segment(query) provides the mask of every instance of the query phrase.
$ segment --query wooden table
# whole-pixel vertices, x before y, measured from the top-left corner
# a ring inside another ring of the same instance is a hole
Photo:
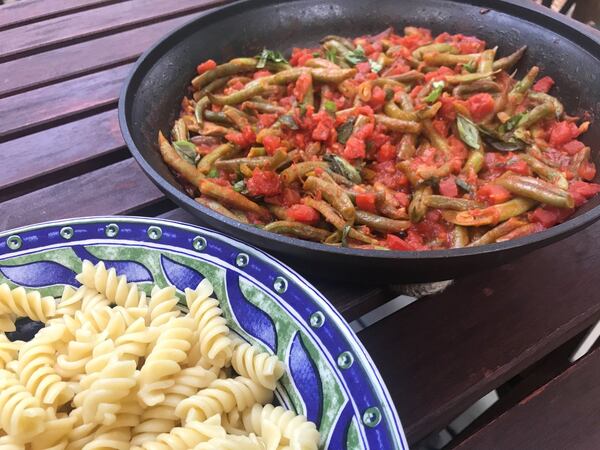
[[[359,333],[378,366],[393,395],[410,444],[440,429],[477,399],[511,379],[510,401],[469,430],[469,436],[459,436],[459,448],[599,448],[600,391],[599,386],[600,350],[595,350],[569,368],[562,358],[562,370],[540,370],[558,348],[564,349],[569,340],[600,319],[600,239],[600,223],[572,237],[499,268],[460,279],[442,293],[419,300]],[[117,121],[117,100],[122,83],[139,54],[163,34],[225,1],[213,0],[130,0],[26,0],[0,8],[0,230],[48,220],[91,215],[127,214],[163,217],[195,223],[194,219],[165,198],[141,171],[124,145]],[[397,290],[386,286],[344,286],[313,280],[349,321],[395,297]]]

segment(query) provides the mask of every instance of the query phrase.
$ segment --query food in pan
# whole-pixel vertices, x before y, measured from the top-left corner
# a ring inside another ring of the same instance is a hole
[[[245,342],[231,334],[209,282],[206,278],[194,289],[186,289],[185,296],[188,312],[184,313],[177,306],[179,300],[174,287],[154,288],[149,296],[111,269],[84,261],[82,272],[76,277],[83,285],[77,290],[67,286],[60,300],[41,296],[39,292],[0,284],[0,429],[0,447],[15,449],[182,449],[206,450],[288,448],[302,450],[317,450],[320,436],[315,424],[283,407],[270,404],[277,381],[284,374],[284,365],[276,357]],[[15,331],[14,321],[19,316],[46,323],[29,342],[10,341],[4,331]]]
[[[159,132],[158,143],[163,158],[189,194],[201,204],[232,219],[258,226],[268,231],[337,246],[389,250],[422,250],[456,248],[506,241],[538,232],[564,221],[600,189],[600,185],[592,182],[597,172],[588,147],[579,140],[590,124],[566,113],[560,101],[550,93],[555,82],[534,66],[517,79],[512,70],[526,51],[525,47],[498,59],[496,50],[475,37],[443,33],[435,37],[426,29],[406,27],[402,36],[389,29],[379,34],[351,39],[326,35],[317,48],[294,48],[288,62],[280,52],[264,49],[258,56],[237,58],[219,65],[211,59],[199,65],[169,139]]]

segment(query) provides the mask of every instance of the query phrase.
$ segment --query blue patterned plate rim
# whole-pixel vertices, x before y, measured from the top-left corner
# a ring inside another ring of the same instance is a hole
[[[52,221],[22,227],[0,233],[0,262],[8,258],[31,254],[44,249],[72,247],[88,242],[127,245],[141,245],[155,249],[176,249],[191,258],[205,258],[215,265],[256,283],[274,299],[279,298],[294,314],[293,320],[322,345],[321,349],[345,387],[354,411],[354,419],[359,423],[359,434],[365,448],[408,449],[403,429],[387,388],[367,351],[349,325],[332,304],[307,280],[285,264],[261,250],[234,238],[204,227],[171,220],[128,216],[99,216]],[[302,305],[303,313],[293,306],[292,300],[318,305],[318,309],[311,311],[310,305]],[[310,322],[316,312],[321,312],[326,321],[315,326]],[[337,364],[332,362],[334,356],[330,353],[334,347],[338,350]],[[210,249],[218,249],[218,255],[211,255]],[[228,254],[222,252],[223,248],[231,250]],[[226,247],[216,247],[217,242]]]

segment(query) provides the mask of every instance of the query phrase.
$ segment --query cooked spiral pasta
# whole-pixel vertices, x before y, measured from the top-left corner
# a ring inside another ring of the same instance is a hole
[[[230,435],[223,437],[214,438],[206,442],[198,444],[193,450],[265,450],[266,448],[264,442],[253,434],[249,436],[235,435]]]
[[[212,382],[207,388],[202,390],[197,394],[182,401],[177,407],[175,413],[183,421],[198,420],[202,421],[211,416],[218,414],[228,413],[235,409],[242,411],[256,403],[264,404],[270,402],[273,396],[273,392],[261,386],[257,383],[245,377],[240,376],[233,379],[218,379]]]
[[[4,333],[0,333],[0,369],[4,369],[9,362],[15,360],[18,354],[19,349],[21,348],[24,342],[22,341],[10,341]]]
[[[189,318],[182,317],[173,319],[163,327],[155,345],[146,359],[140,373],[140,389],[138,394],[139,400],[150,407],[163,401],[165,397],[164,391],[174,384],[173,377],[181,371],[181,364],[186,358],[186,353],[190,349],[193,336],[193,323]]]
[[[231,361],[232,366],[236,372],[242,376],[249,378],[270,390],[274,390],[278,379],[282,376],[285,370],[283,364],[278,359],[276,355],[271,355],[265,352],[260,352],[256,347],[236,339]]]
[[[14,439],[22,443],[30,442],[35,436],[44,431],[46,424],[46,412],[40,406],[38,401],[19,381],[16,375],[12,372],[0,368],[0,426],[4,430]]]
[[[4,315],[0,315],[0,332],[11,332],[16,330],[15,323],[16,316],[13,314],[2,314]]]
[[[176,289],[172,286],[160,289],[162,288],[155,286],[151,292],[148,308],[149,314],[146,321],[153,327],[160,327],[168,323],[172,319],[178,317],[181,313],[177,307],[178,299],[176,295]]]
[[[140,449],[149,450],[186,450],[194,448],[197,444],[208,441],[214,438],[226,436],[226,432],[221,425],[221,419],[219,415],[215,415],[202,422],[196,421],[189,422],[185,426],[173,428],[170,432],[159,435],[156,440],[147,442],[142,445]]]
[[[201,354],[207,358],[215,365],[224,366],[228,363],[231,357],[233,344],[229,336],[229,331],[225,319],[222,315],[218,300],[210,297],[212,293],[212,287],[208,279],[204,279],[199,285],[196,290],[185,289],[186,301],[189,311],[188,315],[193,318],[197,331]]]
[[[82,450],[86,444],[94,439],[95,431],[99,428],[98,424],[85,422],[83,419],[83,412],[81,407],[72,410],[68,416],[74,419],[73,427],[67,437],[68,444],[67,445],[66,450]]]
[[[115,269],[113,268],[107,270],[103,262],[101,260],[95,267],[90,261],[84,260],[82,264],[82,272],[75,277],[81,284],[95,290],[106,297],[110,301],[120,306],[133,307],[143,306],[146,301],[146,296],[144,292],[140,291],[136,283],[128,283],[125,275],[117,276]]]
[[[276,407],[270,404],[262,406],[260,405],[255,405],[241,413],[244,427],[248,432],[255,433],[260,436],[264,435],[263,425],[268,422],[272,423],[278,427],[281,433],[283,445],[297,446],[301,450],[317,449],[320,437],[318,432],[314,423],[310,422],[303,415],[296,415],[294,412],[287,410],[280,406]]]
[[[75,380],[80,378],[85,372],[85,365],[91,360],[94,347],[97,341],[97,335],[87,327],[83,327],[75,330],[74,339],[68,342],[66,352],[67,353],[58,355],[55,367],[57,373],[65,380]]]
[[[34,340],[24,343],[19,352],[17,363],[17,371],[20,382],[25,386],[27,390],[37,398],[41,404],[51,406],[58,406],[70,401],[74,394],[67,384],[63,381],[54,368],[56,361],[56,354],[55,343],[62,340],[66,328],[62,325],[54,324],[54,325],[41,329],[36,335]]]
[[[67,416],[63,417],[57,417],[55,412],[52,409],[47,412],[49,418],[46,424],[46,429],[41,437],[32,441],[31,446],[31,450],[64,450],[68,444],[68,436],[72,431],[76,421],[75,417],[71,417]]]
[[[134,360],[137,364],[139,360],[147,355],[149,346],[157,340],[159,331],[155,328],[147,328],[144,318],[140,317],[128,326],[124,333],[115,340],[116,351],[122,358]]]
[[[0,437],[0,450],[25,450],[26,446],[20,442],[17,438],[9,435],[5,435]]]
[[[18,287],[12,290],[6,283],[0,284],[0,314],[4,315],[9,314],[13,314],[19,317],[26,317],[36,321],[46,322],[56,313],[56,303],[53,297],[42,297],[39,291],[32,291],[28,292],[22,287]]]

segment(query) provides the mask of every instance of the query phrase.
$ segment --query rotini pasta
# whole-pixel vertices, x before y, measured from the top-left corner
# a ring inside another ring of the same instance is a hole
[[[255,435],[245,436],[227,435],[229,436],[214,438],[206,442],[198,444],[193,450],[265,450],[266,448],[264,443],[261,439],[256,437]]]
[[[202,422],[196,421],[189,422],[185,426],[173,428],[169,433],[162,434],[154,441],[147,442],[140,447],[144,450],[187,450],[195,447],[198,443],[206,442],[212,439],[226,436],[226,432],[221,425],[221,419],[219,415],[215,415]]]
[[[149,314],[146,321],[153,327],[159,327],[169,322],[170,320],[179,316],[181,312],[177,307],[178,299],[176,295],[176,291],[174,287],[160,288],[156,286],[152,289],[148,308]]]
[[[283,365],[278,359],[276,355],[271,355],[265,352],[260,352],[254,347],[249,344],[236,339],[231,361],[232,366],[237,373],[258,383],[267,389],[274,390],[278,379],[283,375],[285,369]]]
[[[9,362],[15,360],[18,354],[19,350],[23,344],[23,341],[10,341],[4,333],[0,333],[0,369],[4,369]]]
[[[15,319],[16,317],[12,314],[3,314],[5,315],[0,315],[0,332],[11,332],[16,330],[15,323]]]
[[[76,420],[75,417],[63,416],[65,417],[58,417],[54,411],[50,409],[47,413],[49,417],[46,423],[46,428],[42,439],[34,439],[30,445],[32,450],[64,450],[68,444],[68,436],[72,431]]]
[[[28,292],[22,287],[18,287],[12,290],[6,283],[0,284],[0,315],[12,314],[21,317],[26,317],[36,321],[46,322],[56,313],[56,303],[53,297],[42,297],[38,291],[32,291]]]

